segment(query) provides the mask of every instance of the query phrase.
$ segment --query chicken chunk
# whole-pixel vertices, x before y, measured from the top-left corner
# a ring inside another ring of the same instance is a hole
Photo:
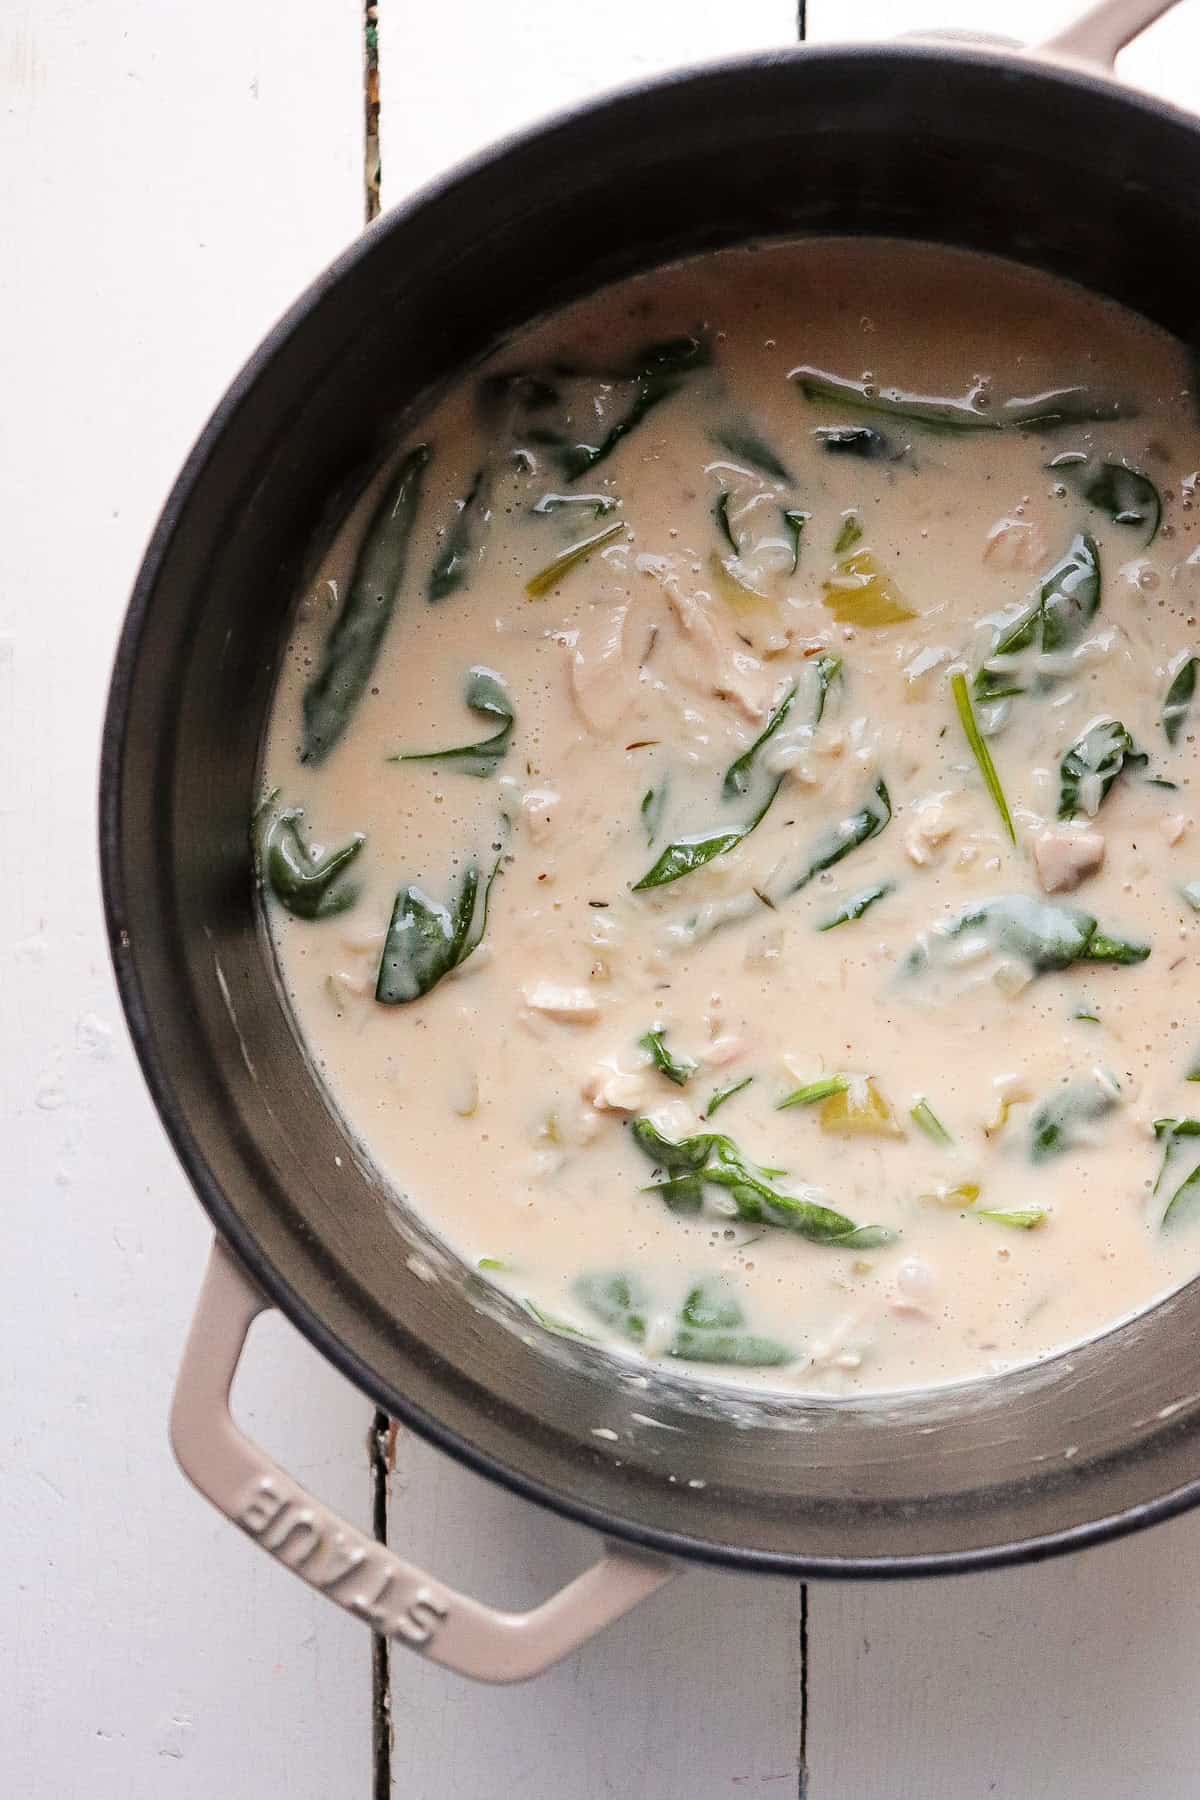
[[[1102,866],[1105,852],[1105,839],[1101,833],[1092,829],[1049,828],[1040,834],[1034,843],[1034,859],[1040,883],[1045,892],[1050,893],[1072,890]]]
[[[583,986],[571,986],[547,980],[539,980],[524,986],[523,995],[526,1006],[532,1011],[560,1023],[575,1024],[593,1023],[600,1015],[600,1006],[593,992]]]

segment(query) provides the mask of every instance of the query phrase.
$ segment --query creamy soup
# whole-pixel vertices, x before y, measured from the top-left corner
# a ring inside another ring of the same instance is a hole
[[[532,1328],[569,1334],[713,1379],[830,1393],[929,1385],[1030,1362],[1132,1314],[1200,1270],[1200,1041],[1200,847],[1192,785],[1200,562],[1193,504],[1200,439],[1189,367],[1179,346],[1128,313],[1039,274],[936,248],[839,241],[723,252],[616,287],[512,342],[429,411],[349,516],[299,607],[270,724],[256,841],[274,944],[300,1032],[337,1108],[385,1181],[459,1256],[527,1308]]]

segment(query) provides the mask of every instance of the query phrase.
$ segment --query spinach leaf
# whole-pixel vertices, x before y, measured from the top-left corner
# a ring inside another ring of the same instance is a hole
[[[770,714],[763,730],[750,747],[725,770],[721,791],[725,798],[736,798],[746,793],[749,787],[753,766],[758,753],[785,721],[795,700],[799,684],[793,683]],[[821,691],[821,706],[824,701],[824,687]]]
[[[321,764],[340,740],[368,684],[400,592],[425,469],[432,455],[428,444],[414,447],[400,462],[372,516],[356,556],[345,601],[326,638],[317,670],[304,691],[301,762]]]
[[[846,407],[909,421],[935,431],[975,432],[1014,429],[1044,432],[1070,425],[1134,416],[1133,408],[1081,386],[1070,386],[1027,397],[1013,397],[985,410],[972,394],[959,398],[931,398],[834,375],[810,366],[800,366],[789,373],[809,402],[833,401]]]
[[[647,789],[641,800],[639,810],[647,836],[647,843],[652,845],[661,827],[669,791],[669,781],[665,776],[659,787]]]
[[[1048,653],[1070,649],[1081,638],[1100,607],[1101,595],[1101,571],[1098,547],[1090,534],[1078,533],[1065,553],[1043,577],[1036,602],[999,637],[975,680],[975,695],[980,702],[992,702],[1024,692],[1022,685],[1009,674],[989,667],[996,659],[1018,654],[1040,640],[1041,651]]]
[[[1030,1127],[1030,1152],[1033,1163],[1040,1163],[1074,1148],[1079,1140],[1078,1128],[1105,1116],[1120,1103],[1120,1088],[1116,1078],[1106,1074],[1102,1081],[1097,1075],[1068,1084],[1034,1111]]]
[[[634,383],[634,396],[628,410],[596,444],[581,442],[564,444],[559,453],[559,465],[568,481],[574,481],[607,459],[627,435],[637,427],[653,409],[676,392],[686,376],[710,362],[709,348],[699,337],[685,336],[647,346],[639,355],[627,378]]]
[[[464,873],[457,898],[450,907],[435,901],[414,884],[407,884],[397,893],[378,969],[375,999],[385,1005],[405,1004],[425,995],[478,948],[486,929],[490,892],[500,866],[499,856],[481,892],[479,867],[471,862]]]
[[[741,1220],[793,1231],[811,1242],[857,1248],[876,1247],[890,1240],[891,1234],[880,1227],[858,1227],[849,1218],[817,1201],[785,1193],[775,1184],[783,1171],[754,1165],[724,1134],[705,1133],[677,1141],[668,1140],[646,1117],[632,1122],[631,1130],[635,1143],[669,1179],[644,1191],[656,1193],[674,1208],[680,1186],[686,1186],[689,1211],[698,1211],[705,1186],[714,1185],[728,1193]]]
[[[711,359],[708,344],[699,337],[685,336],[647,345],[623,368],[599,370],[554,363],[540,369],[491,373],[480,382],[480,407],[495,437],[503,433],[543,451],[569,484],[604,462],[654,408],[675,393],[692,373],[707,366]],[[579,434],[597,414],[598,389],[608,393],[623,383],[633,390],[626,409],[596,442],[581,441]]]
[[[720,531],[735,556],[738,554],[738,541],[733,531],[729,516],[729,507],[731,496],[728,490],[722,489],[714,502],[713,515]]]
[[[781,513],[792,542],[792,561],[789,573],[793,575],[797,572],[800,554],[802,533],[810,517],[810,513],[794,508],[784,508]]]
[[[959,671],[951,676],[951,688],[962,727],[990,795],[1011,842],[1016,843],[1015,827],[1005,795],[988,746],[979,729],[972,706],[965,675]]]
[[[888,882],[873,885],[850,897],[832,917],[818,926],[819,931],[824,932],[858,919],[874,904],[894,891],[895,884]]]
[[[688,1293],[680,1315],[682,1324],[700,1330],[738,1328],[744,1324],[744,1311],[727,1281],[711,1278],[697,1283]]]
[[[428,601],[436,603],[463,587],[482,558],[484,541],[483,534],[490,521],[490,481],[487,468],[479,468],[464,499],[458,502],[455,515],[445,534],[442,547],[433,565],[427,588]]]
[[[1090,727],[1065,755],[1060,766],[1060,797],[1058,815],[1059,819],[1071,819],[1081,812],[1093,818],[1127,763],[1131,767],[1147,764],[1148,756],[1137,751],[1131,736],[1120,721],[1104,720]]]
[[[1100,605],[1101,585],[1099,554],[1095,541],[1088,533],[1078,533],[1065,554],[1043,579],[1038,601],[1043,652],[1054,652],[1072,647],[1083,635]]]
[[[713,434],[713,441],[739,462],[779,483],[790,484],[793,479],[791,473],[769,444],[750,429],[732,429]]]
[[[481,665],[469,669],[464,698],[466,705],[472,710],[500,721],[500,728],[490,737],[475,743],[440,751],[398,753],[386,759],[393,763],[414,762],[455,763],[468,775],[483,778],[493,775],[507,752],[515,718],[511,700],[502,677]]]
[[[622,521],[617,521],[602,530],[566,549],[525,583],[526,596],[532,599],[542,598],[561,581],[572,568],[589,557],[594,551],[623,533],[626,528]]]
[[[255,821],[254,846],[258,874],[284,908],[296,918],[312,921],[333,917],[348,910],[358,898],[359,889],[356,885],[339,879],[360,852],[366,840],[364,834],[357,832],[341,850],[330,851],[316,861],[299,832],[303,809],[274,810],[275,793],[268,798]]]
[[[751,1367],[779,1366],[793,1361],[795,1353],[776,1340],[743,1332],[704,1332],[680,1326],[670,1343],[668,1354],[675,1359],[705,1363]]]
[[[636,892],[659,887],[678,880],[736,847],[753,831],[765,816],[776,796],[782,781],[782,776],[773,784],[760,808],[746,825],[740,828],[705,834],[694,834],[669,844],[649,871],[631,887]]]
[[[852,851],[881,833],[892,817],[890,794],[881,777],[876,781],[872,798],[861,810],[840,822],[812,852],[807,869],[798,879],[790,880],[783,890],[785,894],[795,893],[805,887],[820,873],[834,866]]]
[[[1160,528],[1163,508],[1159,490],[1148,476],[1122,459],[1094,459],[1082,452],[1067,452],[1051,460],[1047,467],[1072,486],[1088,504],[1105,513],[1116,524],[1146,532],[1145,544],[1152,543]]]
[[[673,1178],[697,1173],[705,1166],[718,1140],[713,1134],[698,1134],[694,1137],[680,1140],[671,1140],[658,1130],[649,1118],[644,1116],[631,1121],[631,1133],[638,1146],[655,1164]]]
[[[1179,665],[1169,685],[1162,710],[1162,726],[1169,745],[1175,744],[1189,716],[1195,692],[1197,669],[1200,659],[1191,654]]]
[[[646,1032],[638,1041],[639,1047],[649,1054],[656,1069],[677,1086],[685,1086],[698,1069],[699,1064],[691,1058],[673,1056],[667,1049],[665,1043],[665,1030],[655,1029]]]
[[[1152,1192],[1157,1196],[1175,1157],[1175,1152],[1181,1140],[1200,1137],[1200,1121],[1187,1119],[1161,1119],[1154,1122],[1154,1133],[1164,1144],[1163,1161]],[[1169,1222],[1178,1223],[1180,1216],[1200,1195],[1200,1160],[1198,1160],[1184,1180],[1175,1190],[1167,1204],[1159,1225],[1164,1228]]]
[[[583,1276],[574,1285],[573,1292],[580,1302],[605,1324],[633,1343],[643,1343],[646,1333],[649,1305],[647,1295],[637,1277],[621,1272]]]
[[[736,1082],[715,1090],[711,1096],[701,1117],[706,1121],[710,1120],[719,1108],[754,1082],[754,1076],[750,1075]]]
[[[882,460],[893,461],[903,454],[885,434],[871,426],[854,426],[822,427],[814,431],[814,436],[828,454],[848,456],[863,460]]]
[[[689,1293],[680,1314],[681,1322],[669,1346],[668,1355],[683,1360],[746,1366],[773,1366],[791,1361],[794,1355],[786,1346],[774,1340],[749,1334],[743,1330],[744,1311],[728,1283],[718,1278],[699,1282]]]
[[[968,909],[950,922],[934,929],[934,941],[949,941],[972,931],[983,932],[993,952],[1025,962],[1034,974],[1064,970],[1079,962],[1130,964],[1143,962],[1150,954],[1149,946],[1135,944],[1099,931],[1095,917],[1068,905],[1017,894],[1000,896]],[[931,960],[931,946],[928,942],[911,953],[906,964],[910,972],[925,968]]]

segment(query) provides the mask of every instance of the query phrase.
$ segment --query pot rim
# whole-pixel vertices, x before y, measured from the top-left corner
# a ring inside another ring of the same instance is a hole
[[[992,42],[913,38],[892,43],[800,44],[691,64],[610,89],[487,144],[379,216],[312,281],[271,327],[224,390],[176,476],[147,543],[118,638],[102,729],[99,788],[99,849],[103,910],[116,983],[138,1063],[172,1147],[212,1224],[262,1291],[319,1352],[371,1402],[476,1473],[562,1517],[639,1548],[712,1566],[797,1578],[878,1579],[965,1572],[1029,1563],[1122,1536],[1200,1505],[1200,1476],[1159,1496],[1056,1531],[959,1550],[863,1557],[766,1551],[722,1543],[667,1528],[636,1523],[603,1506],[566,1494],[498,1460],[389,1385],[284,1278],[226,1196],[189,1127],[171,1070],[162,1056],[122,922],[127,915],[121,848],[124,797],[121,774],[127,722],[143,631],[171,541],[223,436],[283,347],[337,285],[426,207],[445,201],[462,182],[516,150],[528,149],[597,116],[650,102],[665,92],[781,65],[945,63],[949,68],[986,68],[1023,82],[1050,81],[1069,90],[1120,97],[1125,104],[1200,134],[1200,121],[1156,95],[1125,87],[1107,71]]]

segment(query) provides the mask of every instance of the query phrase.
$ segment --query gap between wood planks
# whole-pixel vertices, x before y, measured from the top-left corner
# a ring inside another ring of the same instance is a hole
[[[363,165],[365,223],[369,224],[379,213],[381,202],[380,124],[381,102],[378,26],[379,4],[367,4],[364,9],[364,120]],[[377,1633],[372,1642],[372,1800],[393,1800],[392,1769],[391,1659],[389,1639]],[[394,1469],[398,1424],[376,1408],[368,1434],[368,1458],[374,1539],[387,1544],[390,1476]],[[807,1583],[800,1586],[799,1658],[800,1680],[797,1749],[797,1800],[809,1800],[808,1731],[809,1720],[808,1641],[809,1599]],[[796,0],[796,33],[799,42],[806,40],[807,0]]]

